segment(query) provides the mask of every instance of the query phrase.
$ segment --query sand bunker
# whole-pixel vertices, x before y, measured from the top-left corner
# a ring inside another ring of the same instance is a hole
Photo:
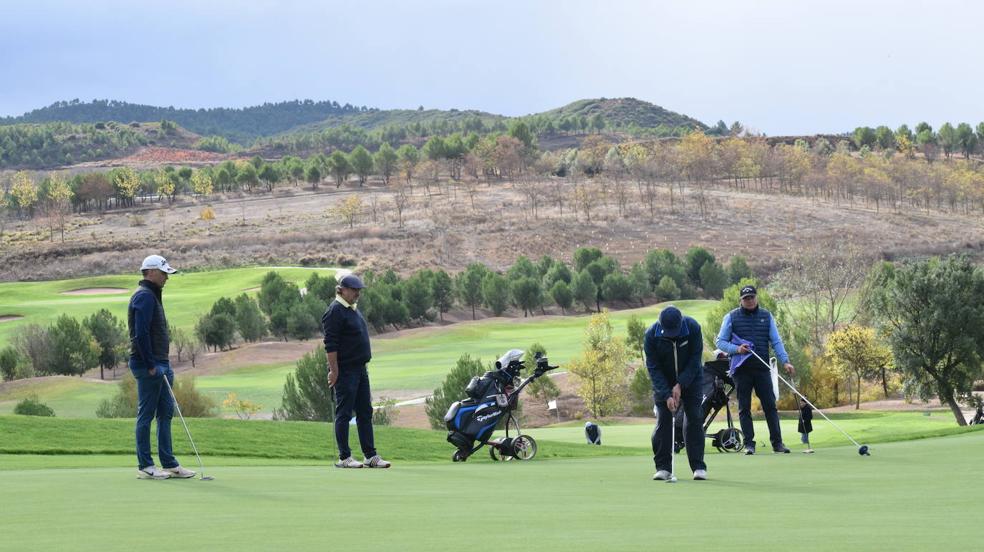
[[[129,292],[127,289],[119,288],[88,288],[84,289],[80,289],[63,292],[60,294],[67,295],[94,295],[117,294]]]

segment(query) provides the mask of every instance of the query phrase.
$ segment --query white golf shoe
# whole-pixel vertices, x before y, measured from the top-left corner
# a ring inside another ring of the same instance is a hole
[[[333,465],[337,468],[363,468],[364,464],[354,459],[354,458],[350,456],[348,458],[338,461]]]
[[[138,479],[149,479],[162,480],[170,478],[172,476],[166,471],[160,469],[153,465],[138,469],[137,475]]]
[[[707,474],[706,470],[702,469],[698,469],[693,472],[693,479],[696,480],[706,480],[707,478]]]
[[[657,480],[664,481],[671,479],[671,473],[666,470],[659,470],[653,475],[653,480]]]
[[[196,471],[189,470],[179,465],[173,468],[165,468],[164,471],[168,473],[171,478],[191,478],[196,475]]]
[[[382,459],[378,454],[372,457],[365,459],[363,465],[368,468],[387,468],[391,467],[391,463]]]

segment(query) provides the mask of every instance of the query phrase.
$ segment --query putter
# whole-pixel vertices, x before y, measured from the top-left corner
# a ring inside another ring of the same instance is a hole
[[[677,482],[677,478],[675,475],[675,457],[676,453],[675,438],[675,411],[673,411],[670,416],[671,430],[671,441],[670,445],[671,463],[670,477],[665,481],[668,483],[673,483]],[[679,379],[679,370],[676,344],[671,340],[669,340],[673,347],[674,363],[675,374]],[[676,404],[676,408],[679,408],[680,404]]]
[[[675,455],[676,457],[675,448],[675,420],[673,416],[671,416],[671,450],[670,448],[671,456],[671,464],[670,477],[665,481],[668,483],[673,483],[677,482],[677,478],[675,475]],[[671,415],[676,413],[672,412],[671,411]]]
[[[200,480],[205,481],[209,481],[214,479],[214,477],[205,475],[205,470],[202,461],[184,418],[166,374],[161,377],[163,377],[165,384],[171,396],[182,423],[199,463],[200,469]]]
[[[870,456],[868,445],[862,445],[855,440],[850,435],[823,413],[823,411],[814,405],[777,371],[778,378],[783,383],[793,392],[802,399],[822,416],[827,421],[840,432],[858,448],[858,454],[862,456]],[[749,349],[749,352],[765,365],[769,367],[769,363],[765,362],[755,351]]]

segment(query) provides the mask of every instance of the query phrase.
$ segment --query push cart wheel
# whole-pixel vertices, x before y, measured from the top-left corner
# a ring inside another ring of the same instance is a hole
[[[513,456],[505,455],[498,447],[494,446],[490,446],[489,450],[490,456],[493,461],[509,461],[513,459]]]
[[[535,457],[537,450],[537,445],[535,440],[529,435],[521,435],[513,440],[512,446],[514,453],[514,457],[519,460],[525,461],[533,459]]]
[[[452,457],[452,461],[455,462],[464,462],[466,458],[462,456],[460,451],[455,451]]]

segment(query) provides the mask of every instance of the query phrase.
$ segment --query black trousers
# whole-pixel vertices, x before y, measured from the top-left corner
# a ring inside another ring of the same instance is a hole
[[[705,437],[703,430],[701,410],[702,390],[701,382],[697,381],[689,388],[681,388],[682,407],[685,414],[684,428],[687,454],[689,465],[692,471],[700,469],[706,470],[704,459]],[[657,422],[651,437],[655,464],[657,470],[671,470],[671,462],[673,451],[672,432],[673,416],[667,407],[665,401],[656,400]]]
[[[373,412],[369,379],[365,366],[360,368],[340,370],[338,378],[334,387],[335,399],[335,411],[334,430],[340,460],[351,457],[351,450],[349,446],[349,426],[354,411],[360,444],[365,459],[376,455],[372,422],[372,416]]]
[[[753,388],[760,402],[769,429],[770,439],[773,449],[783,443],[782,439],[778,412],[770,372],[768,368],[751,359],[737,369],[733,378],[736,384],[739,412],[739,420],[745,443],[754,443],[754,428],[751,415],[751,395]]]

